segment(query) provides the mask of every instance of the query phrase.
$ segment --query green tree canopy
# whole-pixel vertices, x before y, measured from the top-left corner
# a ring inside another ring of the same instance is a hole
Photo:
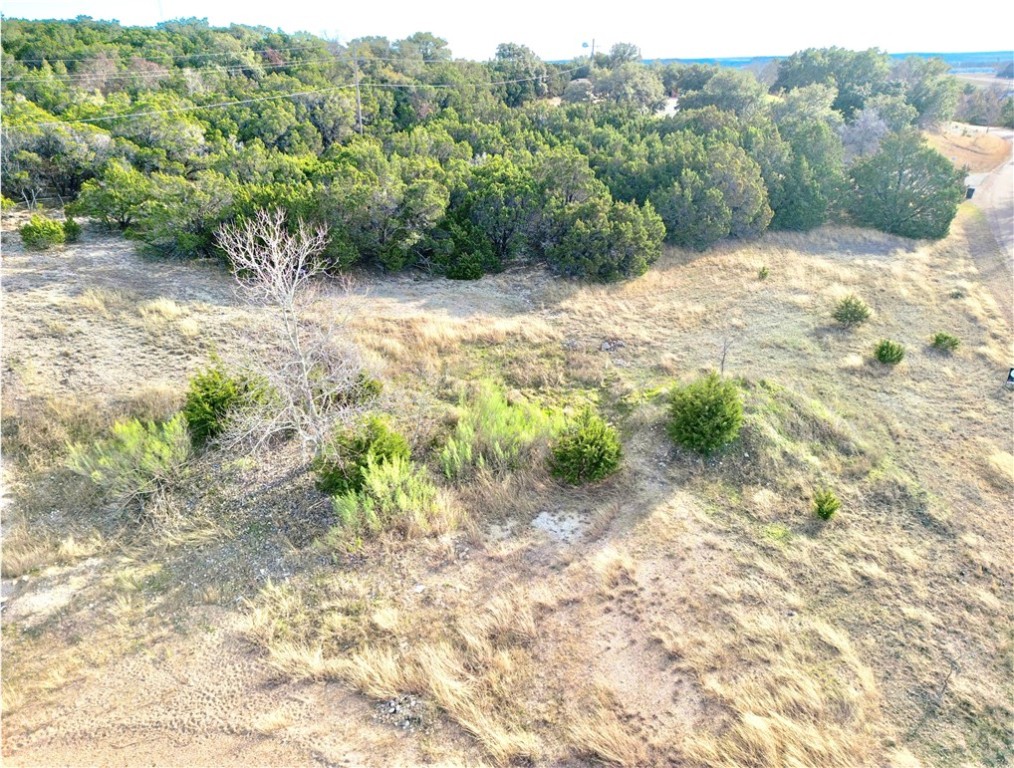
[[[773,92],[791,90],[813,84],[832,85],[838,90],[832,106],[847,119],[864,106],[866,98],[888,91],[889,86],[890,66],[887,54],[876,49],[861,51],[852,51],[836,47],[818,49],[808,49],[793,54],[780,62],[778,76],[772,88]]]
[[[495,80],[499,83],[496,87],[507,106],[517,107],[527,102],[547,95],[549,91],[549,68],[532,50],[523,45],[512,43],[499,44],[491,68]]]
[[[909,130],[885,138],[878,153],[857,163],[850,171],[853,184],[851,212],[857,223],[906,237],[939,239],[946,236],[964,193],[963,174],[938,152],[927,146],[918,132]]]

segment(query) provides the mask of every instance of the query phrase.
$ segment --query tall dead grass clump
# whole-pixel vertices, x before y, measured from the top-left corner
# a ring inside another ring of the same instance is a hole
[[[2,554],[0,552],[0,573],[5,578],[17,578],[49,563],[55,555],[52,544],[47,537],[42,536],[23,521],[13,524],[6,515]]]
[[[117,313],[127,312],[137,303],[135,297],[125,291],[100,287],[88,287],[75,298],[74,303],[81,309],[96,314],[105,319],[110,319]]]
[[[105,405],[91,398],[83,398],[72,395],[39,395],[25,393],[19,383],[15,382],[4,387],[2,402],[2,449],[5,459],[14,460],[31,469],[37,469],[51,464],[64,454],[69,443],[92,441],[108,429],[113,420]]]
[[[370,698],[385,700],[409,693],[426,698],[473,736],[497,764],[506,765],[518,759],[536,759],[543,753],[541,738],[534,732],[520,692],[530,689],[538,673],[530,650],[537,633],[536,607],[522,590],[500,594],[475,613],[441,627],[430,626],[425,632],[415,622],[426,620],[372,605],[368,586],[351,577],[342,577],[333,584],[323,582],[308,588],[269,584],[253,604],[247,620],[247,636],[267,650],[270,663],[279,673],[293,679],[343,680]],[[414,645],[409,638],[414,635],[419,638]]]
[[[815,618],[791,622],[765,608],[748,605],[756,590],[749,587],[727,593],[715,589],[725,620],[708,628],[706,638],[693,633],[690,638],[659,637],[683,670],[696,674],[706,692],[724,706],[734,719],[728,726],[716,732],[697,732],[683,745],[688,756],[710,766],[763,768],[773,765],[815,765],[843,768],[870,763],[879,746],[873,725],[879,713],[879,697],[872,673],[859,658],[846,633]]]
[[[567,730],[568,739],[578,754],[606,764],[626,768],[638,768],[649,764],[648,752],[642,736],[632,733],[621,721],[612,707],[599,703],[587,713],[570,724]]]

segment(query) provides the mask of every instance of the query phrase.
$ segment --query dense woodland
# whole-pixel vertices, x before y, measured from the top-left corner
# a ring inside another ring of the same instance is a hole
[[[455,61],[444,40],[424,32],[394,42],[376,36],[342,43],[238,25],[220,29],[194,19],[165,22],[151,29],[81,18],[75,21],[4,21],[2,187],[5,198],[31,206],[41,201],[122,231],[152,255],[183,257],[219,255],[215,234],[223,224],[248,218],[259,209],[282,208],[290,221],[327,225],[329,265],[338,269],[357,264],[393,271],[415,266],[454,278],[475,278],[521,259],[542,262],[561,274],[608,281],[640,274],[660,255],[663,242],[701,250],[724,238],[747,238],[772,229],[807,230],[827,222],[848,221],[915,238],[945,236],[963,192],[962,173],[922,141],[920,129],[951,117],[964,95],[943,61],[914,58],[895,63],[878,50],[808,49],[781,60],[770,88],[747,71],[701,65],[644,65],[636,45],[616,45],[607,53],[562,64],[546,63],[522,45],[502,44],[491,62]],[[661,108],[673,97],[679,107],[663,115]]]

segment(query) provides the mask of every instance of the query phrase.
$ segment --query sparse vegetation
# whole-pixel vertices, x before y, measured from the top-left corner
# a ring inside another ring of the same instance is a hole
[[[840,324],[848,328],[861,324],[867,320],[871,315],[871,311],[868,305],[860,298],[854,294],[849,294],[841,299],[836,305],[832,315],[835,320]]]
[[[883,339],[876,346],[874,352],[876,359],[881,363],[885,365],[895,365],[901,362],[905,354],[904,347],[899,343],[891,340]]]
[[[26,248],[34,250],[45,250],[65,242],[65,231],[63,226],[58,222],[47,218],[40,214],[33,214],[29,222],[23,225],[19,230],[22,241]]]
[[[62,226],[66,243],[75,243],[79,241],[82,233],[82,227],[71,217],[67,217],[64,221]]]
[[[953,353],[960,346],[960,341],[957,337],[945,332],[938,332],[932,337],[931,344],[934,350],[947,354]]]
[[[178,414],[165,423],[145,422],[134,419],[114,423],[109,437],[100,439],[89,445],[78,443],[70,447],[67,465],[73,472],[88,478],[112,499],[122,506],[137,502],[143,513],[145,504],[164,490],[177,478],[190,455],[190,439],[184,417]]]
[[[339,520],[339,528],[332,536],[344,541],[357,538],[374,537],[387,530],[395,530],[407,537],[427,532],[439,524],[445,526],[450,522],[446,504],[442,501],[435,485],[427,478],[424,470],[414,465],[408,457],[400,453],[395,453],[381,460],[376,454],[367,454],[365,465],[361,470],[358,488],[347,490],[334,496],[332,500],[334,510]]]
[[[551,446],[550,472],[557,478],[574,485],[598,481],[616,472],[619,467],[622,452],[618,432],[589,407],[582,410],[578,416],[562,433]]]
[[[536,404],[524,399],[509,400],[495,384],[485,380],[471,396],[462,398],[459,408],[460,415],[454,431],[439,455],[441,467],[448,478],[457,480],[478,468],[486,468],[495,473],[507,472],[538,461],[537,455],[547,446],[550,438],[563,427],[563,419],[560,414],[547,412]]]
[[[621,45],[569,65],[548,65],[522,46],[502,46],[494,63],[461,62],[433,35],[339,43],[237,25],[223,31],[194,18],[133,30],[83,17],[73,22],[4,20],[2,193],[24,203],[3,232],[3,760],[18,764],[63,764],[82,749],[98,764],[199,763],[209,754],[267,766],[362,759],[380,765],[826,766],[1003,764],[1010,752],[1009,644],[996,634],[1014,611],[1005,536],[1013,478],[1007,398],[988,383],[1010,355],[984,283],[997,254],[988,218],[962,205],[946,242],[926,245],[846,225],[849,168],[871,161],[900,129],[946,114],[947,72],[873,52],[813,51],[779,63],[774,94],[747,72],[696,64],[643,64],[637,46]],[[164,432],[211,348],[229,356],[228,377],[257,373],[275,394],[248,407],[224,407],[226,429],[183,462],[141,461],[109,429],[130,420],[139,445],[174,443]],[[734,338],[732,390],[743,407],[740,434],[702,461],[665,435],[669,390],[724,360]],[[58,199],[111,231],[47,258],[22,248],[16,231],[40,199]],[[876,339],[915,330],[926,348],[938,328],[960,337],[966,355],[908,354],[906,376],[890,375],[872,359]],[[314,490],[314,465],[348,434],[363,438],[358,457],[329,498]],[[244,291],[214,263],[138,258],[138,254],[231,258],[215,235],[222,223],[258,261],[236,272]],[[828,328],[835,302],[850,291],[876,305],[876,328],[851,335]],[[566,408],[591,401],[600,422],[622,417],[622,471],[591,487],[567,482],[608,465],[615,434]],[[364,434],[372,413],[412,446],[383,461]],[[1009,155],[995,131],[969,151],[987,171]],[[578,73],[587,99],[561,108],[554,99]],[[482,279],[471,283],[384,274],[407,268]],[[680,94],[679,111],[661,120],[654,113],[666,92]],[[100,447],[130,457],[93,473]],[[665,223],[671,247],[659,248],[649,202]],[[358,79],[362,98],[333,86]],[[826,524],[831,496],[845,506]],[[307,260],[285,261],[294,243]]]
[[[739,389],[733,381],[721,379],[717,373],[712,373],[686,385],[675,387],[670,395],[669,420],[667,426],[670,437],[679,445],[705,455],[709,455],[736,438],[743,421],[743,406]]]
[[[826,521],[831,519],[841,508],[841,503],[835,492],[827,488],[816,493],[814,497],[813,508],[815,514],[821,519]]]
[[[762,281],[767,279],[770,273],[768,266],[762,266],[758,271],[758,279]]]
[[[329,495],[342,494],[361,490],[366,482],[365,473],[370,465],[380,466],[395,459],[408,461],[410,457],[409,445],[404,436],[392,429],[383,417],[373,414],[361,424],[343,428],[329,441],[325,444],[314,459],[312,467],[316,475],[316,487],[322,492]]]

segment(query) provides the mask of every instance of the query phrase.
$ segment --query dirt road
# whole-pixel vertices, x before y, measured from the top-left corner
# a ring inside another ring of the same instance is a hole
[[[989,288],[1011,327],[1014,328],[1014,157],[1009,153],[1007,161],[989,172],[968,177],[970,185],[976,187],[972,201],[985,215],[999,248],[997,252],[991,253],[984,249],[974,249],[973,253],[984,282]],[[1014,131],[990,129],[1010,144],[1014,138]]]

